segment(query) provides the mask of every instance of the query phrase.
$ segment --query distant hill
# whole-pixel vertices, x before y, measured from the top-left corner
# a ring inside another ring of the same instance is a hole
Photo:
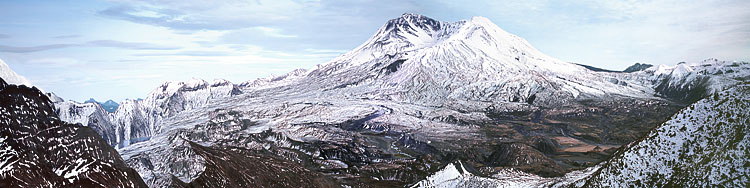
[[[91,98],[88,100],[84,101],[84,103],[97,103],[101,105],[101,107],[105,109],[105,111],[109,112],[110,113],[114,113],[117,109],[119,106],[120,105],[112,100],[107,100],[107,101],[103,103],[99,102],[92,98]]]
[[[103,108],[108,112],[113,113],[116,111],[119,106],[119,104],[111,100],[107,100],[106,102],[102,103],[100,103]]]
[[[575,63],[575,64],[583,67],[590,70],[597,72],[619,72],[621,71],[616,71],[600,68],[587,65]]]
[[[654,65],[649,64],[645,64],[635,63],[635,64],[626,68],[623,72],[629,73],[631,72],[635,72],[645,70],[653,66]]]

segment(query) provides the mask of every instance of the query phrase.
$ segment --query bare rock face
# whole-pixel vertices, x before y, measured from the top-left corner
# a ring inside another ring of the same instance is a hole
[[[126,166],[124,162],[117,152],[91,128],[61,122],[53,110],[53,105],[47,96],[35,88],[29,88],[25,86],[9,85],[0,78],[0,160],[0,187],[147,187],[136,171]]]
[[[505,143],[497,146],[495,151],[487,158],[487,162],[493,166],[510,167],[531,173],[546,177],[555,176],[560,176],[564,174],[564,168],[559,165],[553,160],[549,159],[546,155],[542,153],[530,146],[522,143]]]
[[[653,66],[654,65],[648,64],[635,63],[635,64],[628,67],[624,70],[622,71],[627,73],[640,71],[645,70]]]
[[[206,168],[202,174],[192,181],[187,184],[176,179],[175,184],[176,187],[339,187],[335,182],[322,174],[308,169],[298,163],[278,158],[271,154],[239,148],[219,148],[205,147],[195,143],[190,143],[190,145],[202,158],[206,160]]]

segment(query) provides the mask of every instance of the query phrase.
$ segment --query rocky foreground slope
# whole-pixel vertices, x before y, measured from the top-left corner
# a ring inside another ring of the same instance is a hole
[[[750,117],[745,110],[750,107],[750,83],[746,83],[721,92],[716,93],[689,106],[670,118],[670,120],[653,130],[642,139],[626,146],[615,154],[612,158],[588,169],[571,172],[562,177],[554,178],[545,178],[507,168],[488,177],[480,177],[466,170],[462,163],[451,164],[412,187],[745,187],[749,186],[750,158],[748,159],[750,139]]]
[[[111,147],[91,128],[66,123],[61,121],[53,110],[53,103],[41,92],[35,88],[30,88],[23,85],[10,85],[0,78],[0,187],[147,187],[136,171],[126,166],[119,154]]]

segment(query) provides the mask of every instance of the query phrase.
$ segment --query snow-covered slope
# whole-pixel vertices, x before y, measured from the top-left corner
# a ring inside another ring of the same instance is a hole
[[[198,79],[194,79],[187,82],[167,82],[153,91],[144,100],[127,100],[122,102],[120,106],[112,115],[112,119],[118,126],[118,141],[121,147],[126,146],[133,142],[142,141],[153,135],[162,131],[161,123],[162,119],[172,116],[183,111],[188,111],[207,104],[210,100],[217,99],[240,94],[241,92],[235,85],[228,81],[224,80],[215,80],[211,83]]]
[[[7,82],[7,83],[17,85],[25,85],[29,87],[32,87],[31,83],[24,77],[18,74],[12,70],[10,68],[3,60],[0,60],[0,78],[1,78]]]
[[[714,94],[691,105],[674,116],[668,121],[653,131],[643,140],[630,145],[626,150],[615,155],[613,159],[608,161],[590,178],[586,182],[586,187],[610,187],[614,185],[644,187],[748,187],[750,181],[750,177],[746,176],[750,173],[750,136],[750,116],[746,111],[750,106],[750,83],[746,83]]]
[[[56,100],[55,104],[56,110],[62,120],[71,123],[79,123],[85,126],[91,126],[98,132],[111,144],[120,148],[135,142],[146,140],[152,135],[161,131],[160,123],[163,118],[170,117],[180,112],[190,110],[204,105],[211,100],[240,94],[241,92],[234,84],[225,80],[215,80],[210,83],[204,80],[194,79],[187,82],[168,82],[155,89],[144,100],[134,100],[128,99],[122,102],[113,113],[107,112],[98,102],[82,103],[72,101]]]
[[[29,88],[25,86],[9,85],[0,78],[0,187],[147,187],[139,175],[132,169],[127,167],[118,153],[103,140],[90,128],[61,122],[53,110],[52,103],[42,92],[35,88]]]
[[[270,76],[266,78],[261,78],[244,82],[237,86],[245,90],[256,90],[260,89],[276,87],[284,85],[304,77],[308,71],[304,69],[297,69],[288,73],[278,76]]]
[[[440,170],[411,186],[413,188],[421,187],[440,188],[471,187],[504,187],[509,188],[552,187],[567,187],[572,185],[577,186],[581,184],[573,184],[586,179],[600,167],[593,167],[578,171],[571,172],[562,177],[546,178],[512,169],[504,169],[490,177],[484,177],[475,175],[467,171],[465,166],[459,161],[458,162],[449,164]]]
[[[228,96],[240,94],[240,90],[236,88],[234,84],[226,80],[215,80],[211,83],[198,79],[194,79],[186,82],[167,82],[153,91],[143,100],[138,102],[142,104],[142,110],[145,114],[150,125],[149,129],[156,133],[160,132],[161,128],[158,125],[162,118],[170,117],[180,112],[191,110],[206,104],[212,99],[222,98]]]
[[[113,146],[117,145],[117,136],[115,130],[117,125],[112,123],[111,116],[100,104],[95,102],[91,103],[80,103],[73,101],[59,101],[54,103],[55,110],[61,120],[73,124],[79,124],[93,128],[107,143]],[[54,96],[54,94],[48,94],[48,96]]]
[[[458,169],[452,164],[414,185],[414,187],[463,187],[467,186],[498,187],[675,187],[747,187],[750,179],[747,175],[750,171],[748,154],[750,142],[750,116],[744,110],[750,107],[750,83],[745,83],[714,94],[689,106],[678,113],[665,123],[654,130],[644,138],[629,145],[624,149],[615,154],[613,158],[586,170],[571,172],[560,178],[543,178],[522,172],[512,170],[508,170],[495,174],[491,177],[479,177]]]
[[[690,63],[680,63],[674,66],[662,65],[654,66],[644,70],[632,73],[632,75],[622,75],[630,78],[631,80],[640,81],[640,84],[653,87],[658,95],[670,99],[689,104],[716,92],[721,91],[745,81],[750,80],[750,63],[746,62],[728,61],[722,61],[715,59],[708,59],[703,61]]]

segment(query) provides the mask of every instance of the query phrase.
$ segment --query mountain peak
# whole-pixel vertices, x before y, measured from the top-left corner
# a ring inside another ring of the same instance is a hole
[[[408,13],[404,13],[401,17],[389,20],[384,26],[381,30],[386,32],[385,34],[389,34],[404,35],[404,33],[409,34],[416,35],[427,34],[429,35],[435,32],[440,30],[445,23],[438,21],[423,15]]]
[[[233,85],[233,83],[225,79],[214,79],[212,83],[209,85],[212,87],[222,86],[229,85]]]
[[[639,63],[635,63],[635,64],[630,66],[626,68],[623,72],[629,73],[631,72],[635,72],[645,70],[653,66],[654,65],[644,63],[644,64]]]
[[[551,59],[534,48],[527,41],[500,28],[487,18],[479,16],[472,17],[470,20],[462,20],[454,22],[447,22],[439,21],[423,15],[410,13],[405,13],[399,17],[388,21],[366,42],[351,53],[357,53],[359,56],[367,58],[379,58],[386,55],[390,56],[401,53],[437,46],[446,43],[461,43],[470,45],[474,48],[486,50],[526,54],[533,54],[536,58]]]
[[[408,21],[413,22],[421,23],[436,22],[440,22],[438,21],[423,15],[414,13],[403,13],[400,18],[392,19],[393,20],[399,20],[399,19]]]
[[[5,82],[9,84],[20,85],[25,85],[29,87],[33,86],[26,78],[18,74],[11,69],[4,61],[0,59],[0,78],[1,78],[6,81]]]
[[[107,100],[106,102],[102,103],[101,104],[102,108],[104,108],[107,112],[114,113],[117,109],[119,106],[119,104],[112,100]]]
[[[406,12],[401,15],[401,18],[406,18],[404,19],[411,18],[418,18],[422,17],[427,18],[426,16],[416,13],[410,13]]]
[[[86,103],[99,103],[93,98],[91,98],[85,101],[83,102]]]
[[[485,17],[479,16],[474,16],[471,18],[471,22],[477,24],[496,25],[492,22],[492,21]]]

